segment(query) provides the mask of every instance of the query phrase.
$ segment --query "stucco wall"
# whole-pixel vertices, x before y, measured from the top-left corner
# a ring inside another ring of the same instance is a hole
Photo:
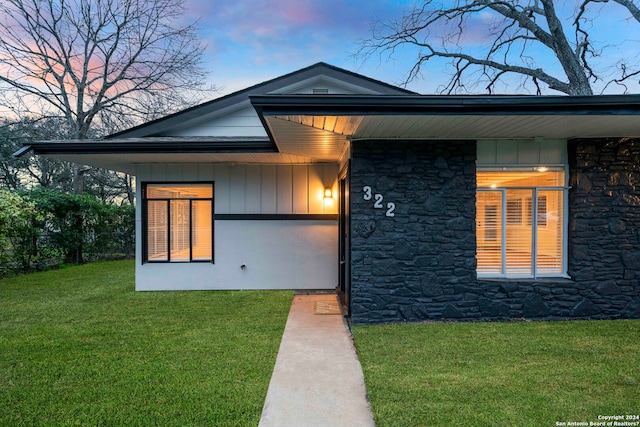
[[[214,240],[215,263],[136,263],[136,290],[219,290],[242,289],[335,289],[338,280],[337,239],[337,225],[335,221],[308,221],[304,220],[286,221],[216,221]]]
[[[355,141],[352,146],[352,273],[353,322],[357,324],[438,319],[465,320],[500,320],[524,318],[553,320],[571,318],[587,319],[640,318],[640,140],[582,140],[568,142],[568,157],[571,189],[569,193],[569,279],[477,280],[475,272],[475,168],[476,144],[472,142],[412,142],[400,143]],[[394,217],[386,217],[383,209],[376,209],[362,197],[365,185],[396,205]]]

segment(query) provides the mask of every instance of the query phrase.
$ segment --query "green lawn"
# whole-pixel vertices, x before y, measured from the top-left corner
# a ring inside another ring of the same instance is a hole
[[[377,427],[392,426],[553,426],[563,422],[598,422],[598,415],[640,415],[640,321],[622,321],[527,322],[515,323],[447,323],[391,325],[354,327],[353,331],[376,421]]]
[[[98,263],[0,280],[0,426],[254,426],[258,423],[291,301],[292,292],[256,291],[212,292],[134,292],[134,263],[130,261]]]

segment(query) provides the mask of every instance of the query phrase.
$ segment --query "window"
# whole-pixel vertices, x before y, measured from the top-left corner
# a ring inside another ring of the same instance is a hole
[[[477,172],[477,195],[476,199],[477,219],[476,229],[477,251],[477,267],[478,277],[534,278],[539,277],[563,277],[566,272],[566,260],[565,237],[566,227],[564,210],[566,197],[565,176],[564,169],[552,170],[539,168],[541,171],[517,169],[483,170],[479,168]]]
[[[213,262],[213,198],[214,190],[213,183],[181,184],[148,184],[143,185],[143,235],[145,240],[144,249],[144,262]]]

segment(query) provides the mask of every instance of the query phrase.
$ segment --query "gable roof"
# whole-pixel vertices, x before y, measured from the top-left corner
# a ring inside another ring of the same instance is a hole
[[[640,95],[581,96],[465,95],[461,96],[421,95],[323,63],[318,63],[308,67],[99,140],[63,141],[39,141],[30,144],[14,155],[22,155],[29,151],[79,163],[136,174],[137,165],[152,163],[219,163],[293,164],[340,161],[351,141],[363,139],[395,140],[466,139],[556,139],[622,137],[640,137]]]
[[[345,89],[343,93],[356,93],[366,95],[416,95],[416,93],[361,75],[322,62],[310,66],[267,81],[210,101],[108,136],[104,139],[114,139],[165,136],[177,127],[185,127],[194,122],[199,122],[228,111],[239,108],[244,105],[249,105],[249,95],[283,94],[299,94],[301,89],[308,88],[309,84],[318,84],[330,82]],[[302,93],[309,93],[308,90]]]

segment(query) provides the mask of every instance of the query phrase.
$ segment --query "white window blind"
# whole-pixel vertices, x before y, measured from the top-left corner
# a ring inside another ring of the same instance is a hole
[[[211,221],[212,213],[212,201],[206,200],[194,200],[192,203],[192,215],[191,222],[192,226],[191,230],[192,234],[192,260],[204,261],[212,259],[212,225]]]
[[[537,229],[538,233],[537,246],[537,275],[561,275],[563,272],[563,249],[564,223],[564,192],[560,190],[538,190],[538,206],[537,215],[538,225]]]
[[[146,184],[144,194],[144,198],[146,217],[146,261],[171,262],[213,261],[213,183],[206,184]]]
[[[565,226],[564,203],[566,190],[564,186],[564,170],[492,171],[478,170],[477,175],[478,189],[476,203],[477,272],[479,277],[503,277],[524,278],[548,276],[561,276],[565,273],[564,258],[565,246],[564,242]]]
[[[171,240],[171,260],[175,262],[182,262],[190,260],[190,208],[191,200],[170,200],[170,218]]]
[[[507,209],[506,214],[507,218],[506,225],[506,249],[505,275],[512,277],[531,277],[533,264],[533,238],[531,225],[527,225],[523,213],[522,204],[527,198],[531,198],[532,190],[507,190],[502,194],[506,194]]]
[[[494,191],[485,191],[477,193],[477,255],[478,273],[488,275],[499,275],[503,274],[502,263],[502,248],[503,244],[502,240],[502,193]]]
[[[163,200],[147,201],[147,255],[150,260],[159,261],[168,261],[168,202]]]

